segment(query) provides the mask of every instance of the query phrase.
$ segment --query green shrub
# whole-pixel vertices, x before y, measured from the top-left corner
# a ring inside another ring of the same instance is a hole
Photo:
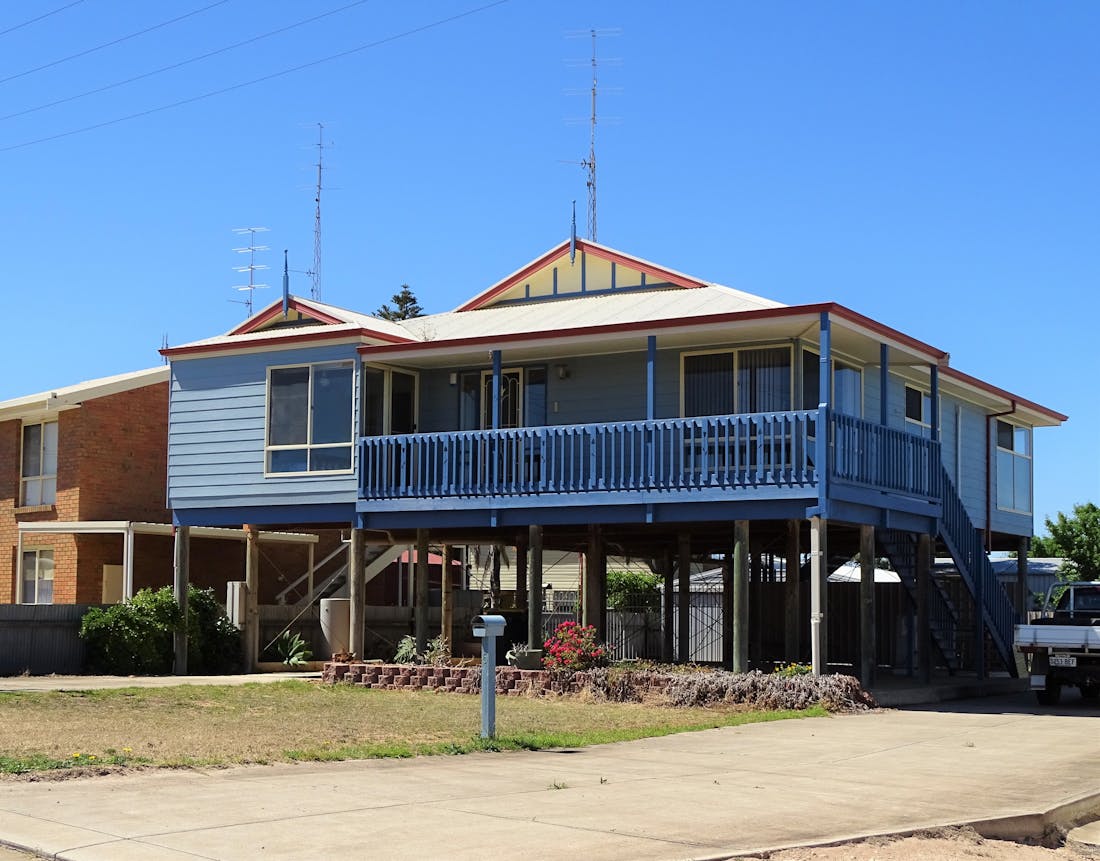
[[[781,677],[792,677],[811,674],[813,669],[810,665],[793,662],[792,663],[777,665],[771,674]]]
[[[662,578],[650,572],[629,570],[625,571],[614,570],[607,572],[607,608],[613,610],[646,611],[659,611],[661,607],[661,596]]]
[[[208,588],[203,589],[190,585],[188,593],[188,671],[193,674],[219,674],[235,672],[240,669],[242,659],[240,630],[230,622],[223,607],[217,600],[212,589]],[[166,587],[163,591],[172,592]]]
[[[183,621],[171,587],[156,590],[142,589],[130,600],[104,608],[91,608],[83,617],[79,634],[86,642],[87,666],[94,672],[117,674],[164,674],[172,671],[174,659],[173,634],[181,629]],[[240,634],[228,620],[213,596],[212,590],[190,586],[188,596],[188,668],[191,673],[229,672],[240,665]]]

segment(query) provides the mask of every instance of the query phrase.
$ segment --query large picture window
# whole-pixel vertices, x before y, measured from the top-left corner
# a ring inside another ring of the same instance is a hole
[[[778,347],[692,354],[682,356],[682,407],[684,416],[719,415],[790,410],[791,406],[791,352],[789,347]]]
[[[353,368],[351,363],[323,364],[270,369],[268,387],[267,472],[276,474],[348,471],[352,464],[352,412]]]
[[[58,437],[58,423],[54,421],[40,423],[25,424],[22,429],[21,485],[20,494],[21,504],[25,506],[51,505],[56,502]]]
[[[54,554],[52,549],[38,549],[34,550],[25,550],[22,555],[22,604],[51,604],[53,600],[54,566]]]
[[[997,425],[997,503],[999,509],[1028,513],[1032,512],[1032,465],[1031,432],[1029,428],[1022,427],[998,420]]]

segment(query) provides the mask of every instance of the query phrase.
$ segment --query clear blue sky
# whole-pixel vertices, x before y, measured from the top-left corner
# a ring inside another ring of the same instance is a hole
[[[1095,346],[1100,288],[1100,5],[1089,2],[766,3],[504,2],[433,27],[486,1],[368,2],[194,63],[187,61],[351,3],[224,0],[27,0],[0,8],[0,152],[3,294],[14,300],[0,345],[0,399],[156,364],[163,335],[172,345],[220,333],[241,320],[233,227],[266,225],[270,290],[258,293],[258,305],[277,297],[283,247],[298,271],[312,265],[316,121],[326,123],[322,300],[370,312],[407,281],[429,312],[451,308],[567,236],[572,198],[583,233],[585,188],[579,161],[587,152],[587,116],[590,42],[568,34],[593,27],[622,30],[600,41],[602,95],[598,135],[599,241],[701,277],[790,303],[836,301],[951,352],[951,365],[1071,416],[1065,427],[1036,432],[1036,519],[1100,496],[1100,403]],[[45,109],[16,114],[181,62],[178,68]],[[280,76],[283,71],[350,50],[348,55]],[[230,91],[161,111],[157,108],[232,87]],[[308,296],[308,278],[296,273],[291,290]]]

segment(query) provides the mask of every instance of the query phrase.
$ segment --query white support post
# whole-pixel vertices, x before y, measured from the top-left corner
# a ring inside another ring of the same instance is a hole
[[[123,598],[127,600],[132,599],[134,594],[134,530],[132,524],[127,524],[124,535],[123,572]]]
[[[15,602],[18,604],[24,602],[23,587],[23,557],[24,535],[20,530],[17,537],[16,575],[15,592]]]
[[[827,665],[827,634],[826,621],[827,597],[826,593],[828,573],[827,554],[827,521],[823,518],[815,516],[810,518],[810,550],[811,574],[810,578],[811,606],[811,644],[812,670],[814,675],[823,675]]]

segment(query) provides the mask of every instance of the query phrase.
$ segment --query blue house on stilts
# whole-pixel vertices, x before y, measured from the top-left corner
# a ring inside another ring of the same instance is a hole
[[[450,312],[392,322],[298,297],[274,303],[227,334],[163,350],[170,360],[169,503],[179,526],[331,527],[349,534],[352,651],[363,654],[363,586],[373,547],[446,545],[503,544],[532,559],[524,574],[533,617],[541,607],[540,548],[570,549],[586,555],[580,604],[583,620],[605,632],[607,553],[650,561],[664,577],[666,597],[690,592],[692,559],[725,567],[724,662],[735,669],[808,659],[819,674],[835,664],[830,647],[842,635],[830,613],[829,572],[858,553],[866,568],[856,619],[858,651],[844,662],[869,680],[887,645],[908,639],[893,662],[926,675],[934,668],[1015,674],[1011,627],[1025,605],[1023,579],[1007,590],[992,572],[989,550],[1025,551],[1032,532],[1033,430],[1065,421],[1060,413],[952,368],[946,352],[834,302],[793,307],[704,281],[598,244],[565,241]],[[884,556],[900,579],[899,629],[875,632],[873,567]],[[666,658],[688,660],[692,620],[688,602],[666,600],[663,621]],[[958,576],[949,582],[932,574],[935,555],[952,556]],[[414,590],[419,635],[424,633],[426,588]]]

